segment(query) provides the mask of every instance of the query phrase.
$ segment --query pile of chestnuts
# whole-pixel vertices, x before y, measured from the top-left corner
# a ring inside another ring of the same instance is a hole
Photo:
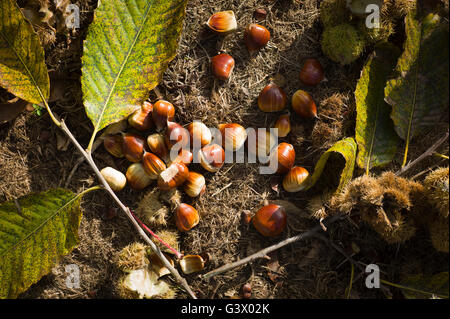
[[[128,117],[128,124],[139,133],[123,132],[106,136],[103,142],[105,149],[113,156],[126,159],[131,163],[124,174],[109,166],[100,171],[113,191],[121,191],[127,184],[133,189],[142,190],[155,181],[160,191],[167,191],[181,187],[189,197],[198,197],[206,192],[206,181],[203,174],[189,170],[189,166],[195,155],[202,167],[209,172],[217,172],[225,163],[225,149],[235,151],[243,147],[247,139],[247,132],[244,127],[236,123],[221,124],[218,128],[222,136],[222,145],[212,143],[212,133],[204,123],[195,121],[184,127],[174,121],[175,109],[171,102],[159,100],[153,104],[147,101],[137,110]],[[248,151],[269,156],[268,166],[272,165],[275,174],[284,174],[282,185],[287,192],[297,192],[303,189],[309,172],[301,166],[295,166],[295,150],[291,144],[284,142],[274,145],[276,137],[267,131],[265,135],[258,135],[254,149]],[[282,112],[274,124],[278,137],[285,138],[291,132],[290,113],[285,111],[288,101],[288,97],[282,88],[273,82],[262,89],[257,100],[259,109],[264,112]],[[274,204],[266,204],[250,219],[256,230],[264,236],[276,236],[282,233],[286,226],[286,213],[284,207]],[[253,53],[265,47],[270,39],[270,32],[262,25],[251,23],[244,30],[243,40],[249,52]],[[219,35],[227,35],[235,31],[238,27],[234,11],[224,11],[213,14],[206,23],[210,30]],[[303,90],[297,90],[291,98],[292,110],[301,117],[308,119],[317,117],[317,107],[310,94]],[[198,211],[190,205],[182,202],[175,210],[175,224],[181,232],[188,231],[197,225],[200,219]],[[211,59],[211,68],[213,76],[219,80],[226,81],[231,77],[235,66],[235,59],[223,51]],[[307,59],[300,72],[300,82],[307,86],[314,86],[324,80],[323,68],[317,59]],[[261,10],[255,13],[256,19],[263,19],[266,13]],[[170,155],[175,144],[180,148],[175,157]]]

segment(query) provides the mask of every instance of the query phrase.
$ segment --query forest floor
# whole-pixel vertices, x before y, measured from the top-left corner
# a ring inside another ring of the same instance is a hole
[[[304,89],[299,80],[299,71],[305,59],[313,57],[319,59],[325,70],[326,81],[313,88],[307,88],[318,105],[319,120],[306,120],[293,116],[291,133],[283,140],[295,146],[296,162],[311,172],[320,155],[338,139],[354,135],[355,105],[353,93],[363,65],[370,51],[349,66],[342,66],[327,59],[320,49],[321,28],[318,12],[318,1],[275,0],[190,0],[176,58],[170,64],[158,89],[164,98],[175,105],[177,123],[186,124],[199,119],[211,128],[221,123],[234,122],[249,127],[270,127],[278,114],[262,113],[258,108],[256,100],[260,90],[274,79],[282,84],[289,98],[297,89]],[[251,283],[254,298],[345,298],[351,275],[351,265],[330,243],[337,245],[363,265],[374,263],[382,267],[383,276],[393,282],[398,282],[398,275],[405,266],[412,271],[423,271],[427,264],[448,265],[448,255],[435,252],[424,234],[419,234],[412,240],[402,245],[386,245],[370,228],[356,226],[351,220],[342,220],[328,228],[325,241],[315,238],[306,239],[283,248],[270,255],[270,259],[261,259],[206,280],[195,274],[185,276],[199,298],[230,298],[239,295],[243,283]],[[263,248],[317,225],[317,220],[311,219],[306,209],[309,199],[321,193],[336,177],[328,170],[329,178],[310,191],[290,194],[272,189],[273,180],[259,174],[258,164],[227,164],[217,173],[207,173],[196,163],[192,169],[204,173],[207,181],[207,191],[204,196],[193,200],[184,195],[182,200],[197,208],[201,214],[201,221],[194,229],[180,235],[181,250],[186,253],[208,252],[212,257],[204,272],[245,257]],[[45,276],[23,294],[21,298],[119,298],[115,283],[122,274],[115,264],[116,256],[124,246],[141,239],[125,216],[114,205],[106,193],[92,192],[84,198],[79,245]],[[81,156],[44,112],[40,116],[33,112],[24,112],[14,120],[0,127],[0,202],[55,187],[67,187],[76,193],[97,184],[96,179],[88,164],[83,162],[71,176],[72,168]],[[67,35],[58,35],[55,42],[46,49],[46,62],[51,73],[53,96],[52,109],[63,118],[82,145],[88,144],[93,128],[83,108],[80,79],[83,41],[93,17],[96,0],[71,1],[80,7],[81,28]],[[300,213],[288,215],[288,229],[280,236],[273,239],[264,238],[242,221],[242,211],[254,212],[265,200],[286,200],[300,208]],[[271,39],[267,47],[250,57],[243,43],[243,27],[255,20],[253,13],[258,7],[268,11],[267,19],[259,22],[271,31]],[[213,12],[233,9],[238,21],[238,31],[223,39],[210,33],[203,25]],[[213,80],[208,61],[219,51],[225,51],[235,57],[236,65],[230,81],[222,83]],[[401,297],[400,291],[391,288],[387,291],[365,288],[365,273],[356,270],[350,298],[372,298]],[[320,117],[321,108],[329,97],[339,100],[335,114],[339,129],[322,134],[317,125],[328,120]],[[102,146],[94,152],[94,159],[100,168],[110,166],[126,171],[127,161],[111,157]],[[425,151],[440,134],[436,127],[413,142],[410,153],[411,159]],[[157,186],[153,185],[143,192],[127,188],[119,193],[120,199],[131,208],[136,208],[142,196]],[[67,264],[76,264],[80,269],[81,287],[73,290],[65,285]],[[413,175],[430,166],[431,162],[426,160],[409,173]],[[403,149],[399,148],[399,153],[391,167],[399,169]],[[177,298],[186,298],[187,294],[180,289]],[[168,229],[175,229],[174,222],[169,218]],[[156,99],[153,92],[149,99]]]

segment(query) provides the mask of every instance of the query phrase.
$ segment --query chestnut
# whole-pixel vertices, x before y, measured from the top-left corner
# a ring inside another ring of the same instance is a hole
[[[287,99],[286,94],[282,88],[275,84],[271,83],[264,88],[260,93],[258,97],[258,106],[261,111],[266,112],[277,112],[282,110],[286,107]]]
[[[252,221],[253,225],[258,232],[264,236],[269,237],[273,237],[277,236],[283,232],[286,226],[287,222],[287,217],[285,208],[281,206],[274,204],[268,204],[257,211],[257,213],[253,216]]]
[[[166,127],[168,121],[173,121],[175,113],[175,109],[173,105],[169,102],[164,100],[158,100],[153,106],[152,116],[154,123],[156,126],[157,131],[161,131],[164,127]]]
[[[224,53],[222,53],[215,56],[211,59],[211,66],[213,75],[218,79],[224,81],[228,79],[231,75],[233,71],[235,65],[235,61],[231,55]]]
[[[301,116],[305,118],[310,118],[317,117],[317,108],[315,103],[311,96],[305,91],[301,90],[297,90],[292,97],[292,107],[295,112],[296,113]]]
[[[267,44],[270,39],[270,33],[265,27],[258,24],[251,24],[246,27],[244,34],[244,41],[247,48],[250,52],[256,51],[262,49]]]
[[[142,136],[136,134],[130,133],[125,133],[124,135],[123,133],[122,151],[126,159],[130,161],[131,162],[140,162],[142,158],[144,151],[144,147],[145,141]]]
[[[307,59],[304,63],[302,68],[300,72],[300,79],[302,83],[308,86],[315,86],[321,82],[324,78],[324,71],[322,66],[320,62],[316,59]]]

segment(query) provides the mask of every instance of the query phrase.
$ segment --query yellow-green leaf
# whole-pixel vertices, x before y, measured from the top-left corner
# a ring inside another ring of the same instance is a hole
[[[366,63],[362,71],[355,90],[355,96],[357,111],[355,138],[358,145],[357,165],[368,173],[372,167],[385,165],[391,161],[395,155],[399,139],[394,129],[393,121],[390,117],[391,107],[384,100],[384,89],[388,77],[392,72],[395,66],[397,59],[400,54],[400,49],[389,43],[382,43],[376,47],[374,51]]]
[[[82,89],[84,97],[84,105],[88,116],[94,125],[94,135],[103,128],[128,116],[148,95],[149,91],[157,85],[168,64],[175,56],[182,27],[187,0],[109,0],[100,2],[95,12],[94,19],[88,30],[88,34],[84,44],[84,53],[82,59]]]
[[[50,83],[47,68],[45,64],[45,58],[44,51],[36,34],[31,25],[25,18],[17,5],[16,0],[0,0],[0,85],[15,95],[22,99],[32,103],[39,104],[48,99]]]
[[[320,157],[315,167],[313,174],[310,175],[305,182],[306,186],[304,190],[310,189],[318,180],[322,173],[329,158],[332,153],[337,153],[341,155],[346,160],[345,166],[342,172],[336,192],[340,192],[345,186],[352,178],[355,164],[356,157],[357,145],[354,139],[349,137],[335,143],[335,144],[324,153]]]
[[[449,44],[448,23],[437,15],[430,14],[421,19],[417,10],[411,10],[405,18],[405,26],[406,38],[404,50],[398,61],[396,68],[396,77],[388,81],[385,90],[385,99],[392,107],[391,117],[394,123],[396,132],[406,143],[403,165],[405,165],[410,141],[418,134],[423,132],[424,128],[432,126],[442,120],[442,115],[448,106],[449,96]]]
[[[45,192],[26,196],[19,199],[15,202],[11,201],[0,204],[0,298],[15,298],[43,276],[47,274],[63,255],[68,254],[78,242],[78,230],[82,214],[80,203],[82,195],[77,195],[68,190],[62,189],[55,189]]]

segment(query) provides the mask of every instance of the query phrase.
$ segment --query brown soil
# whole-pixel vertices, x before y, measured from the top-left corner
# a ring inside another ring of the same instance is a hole
[[[188,5],[186,18],[177,56],[170,64],[158,89],[164,98],[176,105],[176,120],[183,125],[197,119],[212,127],[227,122],[236,122],[248,127],[269,127],[278,115],[259,112],[256,101],[259,91],[274,78],[285,80],[284,88],[289,97],[300,88],[310,91],[317,105],[335,94],[343,95],[343,109],[340,115],[341,136],[353,136],[354,104],[353,93],[365,56],[348,66],[343,67],[327,59],[320,50],[321,27],[318,18],[318,1],[279,0],[215,1],[191,0]],[[251,226],[246,226],[240,218],[243,211],[255,211],[266,200],[284,199],[304,209],[308,200],[318,191],[291,194],[272,190],[269,178],[258,173],[258,166],[254,164],[226,164],[217,174],[207,173],[196,163],[190,169],[204,173],[207,180],[207,193],[194,201],[183,194],[183,201],[193,205],[201,212],[201,222],[194,229],[181,235],[181,250],[186,253],[210,252],[212,259],[206,271],[247,256],[256,251],[314,226],[318,221],[301,216],[289,215],[287,231],[275,239],[265,239]],[[260,260],[225,273],[207,281],[194,274],[185,277],[200,298],[225,298],[239,295],[243,283],[251,282],[254,298],[343,298],[350,279],[351,267],[340,254],[319,239],[311,239],[287,246],[270,256],[270,260]],[[84,215],[80,227],[80,244],[49,273],[20,297],[25,298],[119,298],[114,284],[121,274],[114,262],[119,251],[125,246],[140,239],[126,217],[116,209],[108,195],[101,192],[87,194],[83,202]],[[60,149],[65,139],[45,112],[40,116],[28,111],[0,128],[0,202],[54,187],[65,187],[78,192],[97,184],[93,172],[86,163],[81,164],[73,176],[68,177],[79,156],[72,143]],[[55,43],[46,50],[48,66],[54,80],[55,98],[51,104],[54,112],[66,119],[67,124],[82,145],[87,146],[93,128],[82,106],[80,85],[82,44],[97,1],[71,1],[81,8],[81,29],[69,35],[58,35]],[[387,246],[369,229],[356,229],[351,222],[344,221],[329,228],[328,237],[349,253],[353,242],[362,250],[353,257],[362,262],[383,264],[389,279],[396,283],[396,268],[409,258],[408,247],[417,247],[417,242],[429,246],[425,235],[404,246]],[[296,163],[311,171],[325,147],[313,143],[311,138],[315,123],[293,116],[293,132],[284,140],[295,145]],[[269,14],[261,23],[271,31],[271,40],[268,46],[253,56],[249,55],[243,43],[243,26],[255,21],[253,11],[257,8],[265,8]],[[211,14],[223,10],[233,10],[237,15],[239,30],[223,40],[212,34],[202,26]],[[209,69],[209,59],[222,49],[235,58],[236,66],[231,80],[225,83],[214,81]],[[327,81],[313,88],[306,88],[299,83],[298,75],[304,60],[311,57],[319,58],[326,72]],[[356,272],[351,298],[385,298],[382,291],[365,289],[363,273]],[[125,172],[128,162],[111,157],[101,146],[93,156],[100,168],[111,165]],[[81,289],[68,289],[65,283],[67,264],[78,264],[81,274]],[[439,134],[437,128],[411,146],[410,159],[422,153]],[[118,194],[125,204],[135,209],[143,193],[127,188]],[[420,252],[425,260],[448,261],[448,255],[437,254],[429,247],[429,253]],[[438,162],[435,158],[411,171],[412,175]],[[186,299],[187,295],[180,289],[177,297]],[[399,168],[400,153],[392,169]],[[170,217],[168,228],[174,228],[174,221]]]

